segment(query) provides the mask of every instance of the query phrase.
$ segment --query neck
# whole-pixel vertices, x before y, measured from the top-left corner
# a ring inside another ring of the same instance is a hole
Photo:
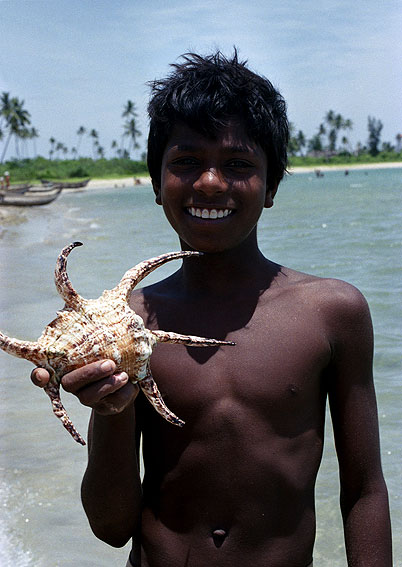
[[[260,291],[267,288],[279,270],[279,266],[265,258],[258,247],[256,230],[254,230],[247,239],[235,248],[214,253],[206,253],[201,257],[196,259],[190,258],[184,259],[182,268],[179,273],[184,287],[194,293],[205,293],[219,295],[232,296],[239,292],[244,293],[244,289]],[[181,242],[183,250],[191,249],[185,242]]]

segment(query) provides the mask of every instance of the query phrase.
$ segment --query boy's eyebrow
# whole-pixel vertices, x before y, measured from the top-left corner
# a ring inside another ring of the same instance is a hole
[[[252,147],[245,145],[234,145],[232,146],[224,147],[224,151],[232,153],[255,153],[255,151]],[[198,151],[201,147],[188,144],[179,144],[176,146],[172,146],[174,147],[170,149],[175,149],[179,151]]]

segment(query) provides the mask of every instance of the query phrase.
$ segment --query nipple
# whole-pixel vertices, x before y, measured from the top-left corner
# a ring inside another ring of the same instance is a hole
[[[228,534],[227,533],[224,529],[217,529],[213,531],[212,535],[213,541],[215,545],[217,548],[221,547]]]

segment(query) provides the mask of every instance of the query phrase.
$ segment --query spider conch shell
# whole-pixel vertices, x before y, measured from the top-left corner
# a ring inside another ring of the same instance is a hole
[[[48,370],[51,377],[48,384],[44,389],[50,398],[54,414],[60,419],[67,430],[78,443],[85,445],[85,441],[74,427],[60,399],[60,382],[64,374],[97,360],[111,359],[116,363],[117,371],[125,371],[133,383],[137,383],[157,412],[170,422],[182,427],[185,423],[168,409],[161,396],[150,370],[150,358],[153,348],[157,342],[179,343],[189,346],[206,346],[235,345],[230,342],[173,333],[159,330],[151,331],[145,328],[143,320],[129,306],[128,302],[131,291],[142,279],[155,269],[165,263],[175,259],[200,256],[200,252],[191,251],[171,252],[142,262],[126,272],[118,285],[113,290],[105,290],[97,300],[85,299],[78,294],[73,287],[66,272],[67,258],[71,251],[83,243],[75,242],[63,249],[57,260],[55,272],[55,282],[57,290],[66,303],[64,309],[58,312],[56,317],[45,329],[36,343],[10,338],[0,332],[0,348],[9,354],[26,359]]]

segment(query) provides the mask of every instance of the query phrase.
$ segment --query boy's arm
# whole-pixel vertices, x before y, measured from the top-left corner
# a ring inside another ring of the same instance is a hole
[[[357,289],[342,283],[335,310],[331,314],[332,338],[332,362],[329,387],[329,397],[335,440],[339,463],[341,491],[341,509],[343,518],[348,566],[353,567],[369,567],[373,566],[392,567],[391,532],[387,491],[381,467],[377,410],[372,373],[373,335],[370,314],[366,301]]]
[[[114,374],[115,366],[114,361],[102,361],[90,364],[63,376],[62,385],[65,390],[76,395],[82,404],[92,408],[88,439],[88,463],[82,484],[82,501],[90,524],[95,535],[107,543],[116,547],[124,546],[136,532],[139,522],[141,506],[141,487],[138,466],[136,441],[134,401],[138,392],[138,387],[129,382],[126,373]],[[42,387],[46,385],[49,376],[46,370],[37,367],[32,374],[32,379],[35,384]]]
[[[118,547],[125,545],[130,538],[134,536],[138,529],[141,509],[141,486],[137,454],[135,427],[135,411],[133,402],[122,412],[115,415],[100,415],[93,410],[89,427],[88,446],[88,465],[83,478],[81,494],[84,508],[94,534],[100,539],[113,546]]]

